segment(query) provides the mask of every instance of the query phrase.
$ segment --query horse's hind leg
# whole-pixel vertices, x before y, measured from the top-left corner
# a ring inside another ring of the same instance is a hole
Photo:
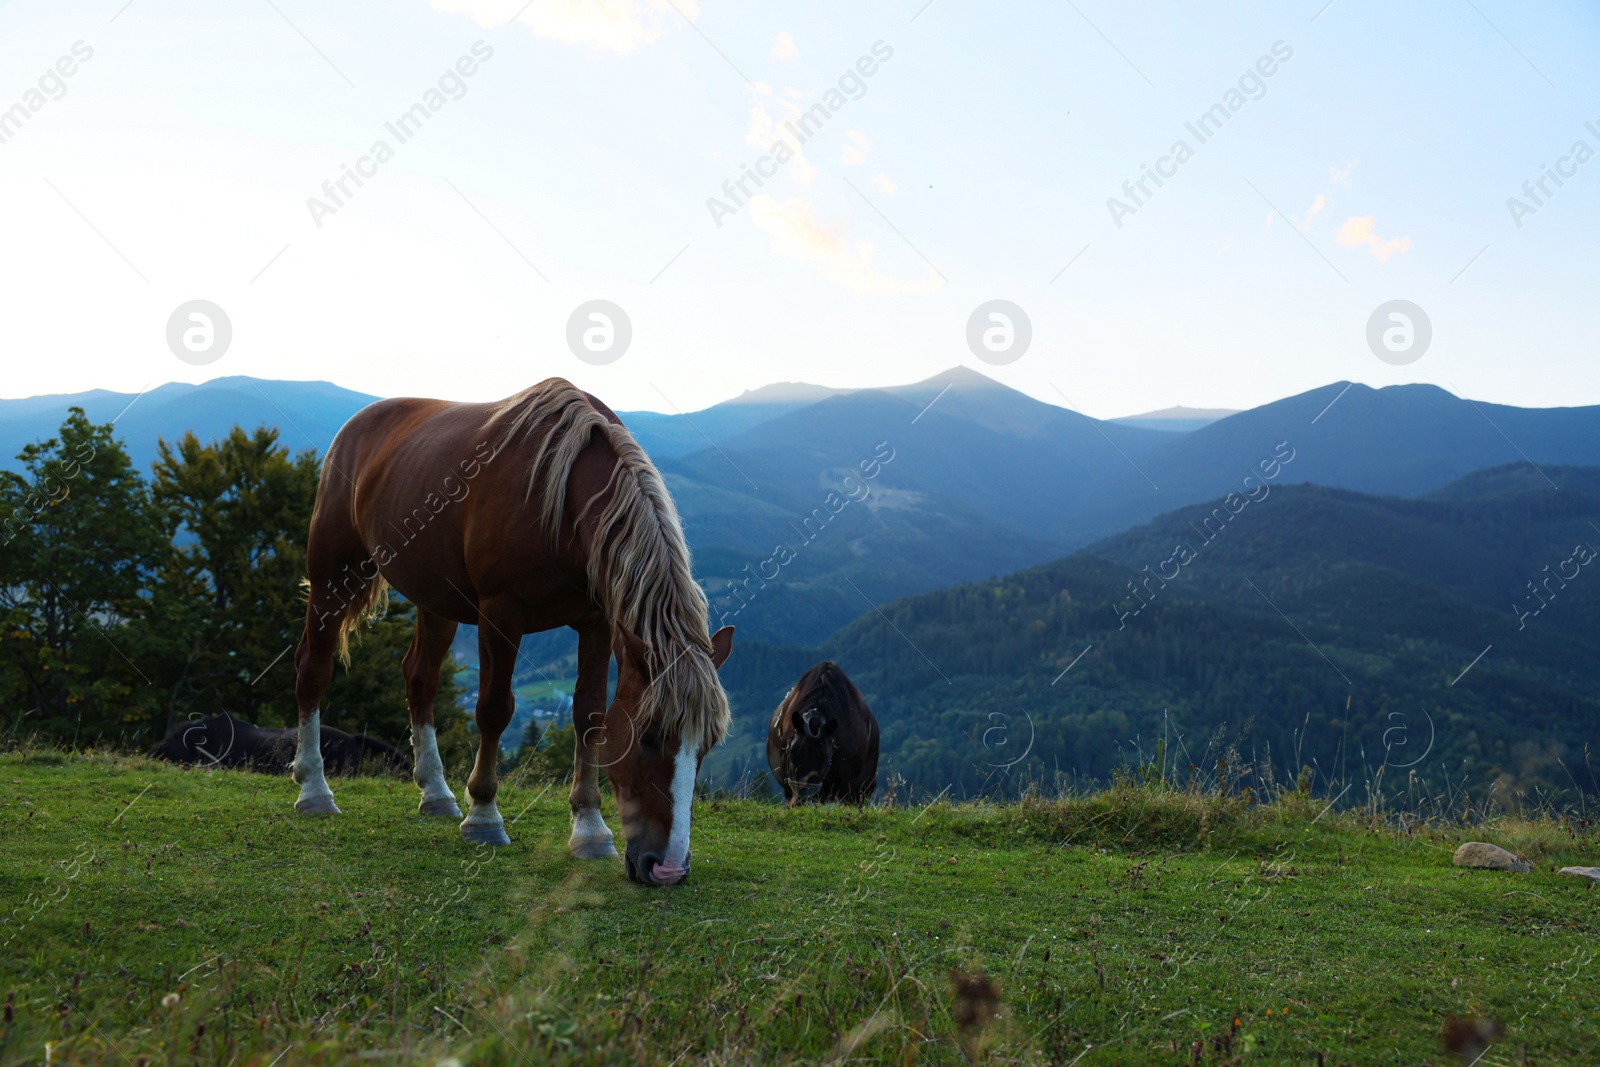
[[[603,621],[587,624],[579,630],[578,674],[573,697],[572,716],[575,729],[574,778],[570,799],[573,822],[568,848],[575,859],[615,858],[618,854],[613,842],[613,835],[601,816],[596,747],[603,729],[610,650],[608,627]]]
[[[308,602],[306,622],[296,653],[296,698],[298,710],[298,732],[296,752],[290,767],[293,778],[301,787],[294,811],[303,814],[338,814],[339,810],[326,780],[321,749],[320,702],[331,679],[334,655],[337,647],[342,605],[335,590],[330,588],[320,590],[314,585]]]
[[[460,818],[461,812],[447,782],[438,748],[434,723],[434,704],[440,681],[441,664],[451,645],[457,629],[457,623],[419,607],[416,612],[417,620],[412,642],[403,662],[413,750],[413,779],[422,790],[419,810],[422,814]]]
[[[339,814],[325,777],[321,744],[320,704],[332,676],[334,655],[360,612],[371,605],[383,587],[374,562],[366,556],[359,535],[350,524],[342,505],[343,485],[325,478],[318,489],[318,497],[307,542],[307,581],[309,592],[304,630],[296,653],[296,699],[299,724],[296,753],[290,771],[301,789],[294,809],[301,814]]]
[[[499,739],[511,719],[513,710],[512,677],[522,631],[520,623],[503,615],[480,611],[479,623],[480,683],[475,715],[480,741],[474,768],[467,782],[470,807],[468,814],[461,824],[462,837],[470,842],[498,845],[510,844],[496,803]]]

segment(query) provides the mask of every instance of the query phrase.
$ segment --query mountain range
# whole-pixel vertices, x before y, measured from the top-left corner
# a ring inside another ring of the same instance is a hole
[[[1476,472],[1416,499],[1299,484],[1179,509],[1037,568],[880,604],[812,648],[746,643],[723,670],[737,718],[729,742],[710,759],[709,772],[727,782],[761,770],[766,717],[801,671],[822,657],[844,664],[881,721],[884,771],[927,793],[1005,792],[1066,776],[1103,782],[1120,768],[1158,761],[1175,776],[1257,789],[1310,772],[1321,789],[1386,788],[1458,791],[1456,802],[1514,804],[1555,788],[1600,792],[1590,751],[1600,732],[1600,467],[1549,466],[1541,474],[1521,463]]]
[[[1456,714],[1451,752],[1522,781],[1516,767],[1593,737],[1593,621],[1581,612],[1582,584],[1517,627],[1511,605],[1532,613],[1550,569],[1566,565],[1579,522],[1600,522],[1590,467],[1600,466],[1600,408],[1523,409],[1459,398],[1436,387],[1334,384],[1238,413],[1177,410],[1103,421],[1026,396],[963,367],[908,386],[847,390],[784,382],[690,414],[622,413],[673,489],[717,623],[740,628],[729,681],[743,731],[753,731],[794,677],[823,654],[840,659],[883,713],[885,748],[908,779],[976,787],[969,717],[1031,708],[1058,732],[1030,757],[1103,774],[1134,735],[1148,738],[1164,708],[1212,731],[1253,718],[1255,740],[1282,750],[1305,715],[1322,716],[1371,750],[1390,711],[1421,706]],[[223,378],[200,386],[166,385],[136,397],[105,392],[0,401],[0,457],[53,433],[71,403],[116,426],[139,466],[150,463],[158,436],[219,436],[235,423],[278,425],[285,445],[323,451],[344,419],[374,398],[329,384]],[[569,678],[574,639],[564,630],[525,638],[522,687]],[[1478,719],[1503,732],[1514,715],[1550,726],[1541,757],[1514,756],[1515,737],[1476,755],[1465,739]],[[720,774],[755,753],[753,733],[718,752]],[[1466,689],[1447,683],[1491,643]],[[477,649],[464,627],[456,651],[470,668]],[[1312,754],[1349,761],[1351,749],[1311,747]],[[1177,562],[1175,537],[1192,544],[1193,564]]]
[[[692,414],[628,412],[622,416],[662,469],[677,502],[715,608],[747,636],[783,643],[814,644],[874,603],[1049,561],[1180,506],[1225,495],[1281,446],[1294,452],[1280,479],[1404,498],[1424,494],[1476,470],[1519,461],[1530,466],[1600,463],[1600,408],[1524,409],[1467,400],[1426,384],[1383,388],[1340,382],[1235,414],[1178,409],[1103,421],[1029,397],[960,366],[921,382],[890,388],[845,390],[801,383],[777,383]],[[73,402],[116,426],[142,468],[154,457],[156,440],[192,429],[205,440],[234,425],[278,425],[284,445],[323,451],[344,419],[374,398],[323,382],[274,382],[231,376],[198,386],[168,384],[138,396],[103,392],[0,401],[0,456],[11,458],[24,443],[50,435]],[[860,478],[860,466],[880,452],[873,479]]]
[[[323,454],[338,430],[352,414],[379,398],[318,381],[278,381],[236,376],[215,379],[203,384],[167,383],[134,395],[103,390],[0,400],[0,467],[18,469],[14,458],[24,445],[54,436],[72,406],[80,407],[96,423],[113,422],[136,468],[146,472],[157,455],[158,439],[172,441],[191,429],[203,442],[221,438],[236,424],[251,430],[260,425],[279,427],[281,444],[295,451],[310,449]]]
[[[999,574],[1053,559],[1176,508],[1243,489],[1249,476],[1282,450],[1294,455],[1277,476],[1280,484],[1309,483],[1382,495],[1417,497],[1477,470],[1514,462],[1530,466],[1600,463],[1600,408],[1521,409],[1460,399],[1430,385],[1372,388],[1341,382],[1236,414],[1183,433],[1093,419],[1023,395],[960,367],[916,385],[827,396],[692,451],[660,458],[717,609],[762,640],[811,643],[834,631],[873,602]],[[861,501],[847,504],[825,523],[831,493],[846,494],[846,477],[885,443],[893,453]],[[795,556],[778,581],[751,582],[781,545]]]

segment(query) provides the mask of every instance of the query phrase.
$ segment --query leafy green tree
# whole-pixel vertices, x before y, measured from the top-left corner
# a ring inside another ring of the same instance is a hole
[[[151,643],[162,648],[163,681],[168,687],[166,730],[185,714],[226,711],[254,722],[286,720],[293,712],[292,648],[304,615],[297,584],[304,573],[304,540],[317,482],[316,459],[310,451],[294,456],[278,444],[276,430],[261,426],[251,434],[236,426],[223,439],[204,445],[190,432],[173,443],[160,442],[150,490],[173,548],[151,593]]]
[[[261,725],[286,725],[295,721],[294,652],[305,618],[300,581],[305,572],[305,544],[318,481],[318,460],[311,450],[294,455],[278,443],[278,431],[263,426],[249,433],[236,426],[225,438],[203,445],[190,433],[171,444],[162,440],[153,470],[152,496],[173,547],[150,594],[145,640],[158,649],[167,696],[163,726],[167,731],[185,718],[224,710]],[[324,723],[397,741],[404,738],[408,720],[400,662],[409,643],[414,614],[410,605],[396,597],[388,616],[366,629],[353,652],[349,671],[337,670],[323,705]],[[436,713],[448,720],[458,701],[452,662],[447,662]]]
[[[148,491],[110,425],[91,424],[82,409],[73,407],[57,437],[25,447],[18,456],[23,472],[0,471],[0,689],[9,711],[32,720],[25,729],[65,742],[117,737],[136,727],[154,698],[149,671],[128,639],[129,620],[145,613],[145,583],[159,565],[167,545]]]
[[[225,711],[264,725],[287,725],[295,720],[293,651],[304,621],[305,541],[317,487],[318,463],[313,452],[290,455],[273,429],[233,430],[221,440],[202,445],[192,434],[162,444],[149,483],[140,477],[109,425],[93,425],[80,409],[72,409],[58,436],[23,449],[20,472],[0,472],[0,703],[7,719],[0,733],[36,733],[65,744],[107,741],[143,747],[186,720]],[[414,612],[397,597],[390,612],[360,636],[349,671],[337,671],[323,704],[325,723],[403,742],[408,719],[400,663],[410,641]],[[447,661],[435,713],[441,732],[463,724],[454,661]]]

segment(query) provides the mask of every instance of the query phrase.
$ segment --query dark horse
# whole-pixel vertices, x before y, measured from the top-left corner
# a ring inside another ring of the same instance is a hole
[[[567,625],[579,634],[578,675],[572,703],[576,733],[570,850],[578,858],[616,857],[611,832],[599,814],[598,768],[604,766],[616,796],[629,877],[650,884],[676,884],[688,874],[691,801],[700,759],[727,732],[730,710],[716,671],[731,651],[732,626],[707,635],[707,599],[694,581],[677,511],[655,467],[609,407],[563,380],[554,377],[496,404],[462,404],[422,399],[385,399],[362,410],[340,430],[324,459],[307,548],[309,598],[305,629],[296,654],[300,742],[294,768],[301,813],[337,813],[314,739],[336,652],[348,662],[348,638],[365,617],[381,610],[390,586],[416,606],[416,632],[403,662],[421,812],[454,817],[461,813],[444,777],[432,722],[440,665],[461,622],[478,626],[480,683],[475,715],[481,745],[466,787],[471,807],[460,828],[467,841],[508,843],[495,801],[498,742],[513,713],[512,676],[522,635]],[[611,655],[619,665],[614,701],[605,705]]]
[[[837,664],[823,660],[808,670],[782,700],[769,725],[766,746],[770,770],[783,789],[787,804],[793,805],[809,799],[864,804],[875,792],[879,742],[878,725],[863,696]]]
[[[286,728],[263,728],[224,713],[188,722],[175,729],[148,752],[150,756],[181,764],[247,769],[271,774],[287,774],[296,751],[297,730]],[[410,763],[396,748],[364,735],[353,735],[326,725],[321,727],[320,750],[328,774],[357,775],[365,758],[388,763],[396,772],[411,773]]]

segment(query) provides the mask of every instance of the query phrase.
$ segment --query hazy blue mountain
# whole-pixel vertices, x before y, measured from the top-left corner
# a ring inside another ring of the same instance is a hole
[[[249,429],[263,424],[280,428],[280,442],[294,451],[313,449],[319,454],[325,452],[335,433],[352,414],[377,398],[324,382],[275,381],[238,376],[216,379],[200,385],[169,383],[137,395],[100,390],[0,401],[0,465],[15,468],[15,456],[24,445],[54,436],[71,406],[81,406],[93,422],[115,422],[117,433],[126,443],[136,468],[146,472],[156,455],[158,438],[173,440],[190,429],[203,441],[224,436],[235,423]]]
[[[71,406],[81,406],[93,421],[115,420],[136,464],[143,470],[154,457],[157,437],[171,439],[192,428],[203,440],[223,434],[235,423],[251,428],[262,423],[280,426],[282,442],[297,450],[313,446],[321,454],[348,416],[378,398],[323,382],[280,381],[234,376],[195,385],[168,383],[139,394],[94,390],[82,393],[48,395],[0,401],[0,465],[11,465],[21,446],[54,434]],[[619,413],[646,450],[657,459],[707,448],[773,418],[846,391],[801,383],[779,383],[756,389],[702,411],[674,415],[643,411]]]
[[[1376,389],[1348,383],[1337,383],[1236,414],[1182,436],[1137,462],[1142,474],[1134,474],[1042,534],[1077,546],[1173,509],[1242,489],[1247,476],[1282,443],[1295,453],[1278,477],[1280,483],[1306,482],[1376,494],[1410,496],[1423,494],[1476,470],[1511,463],[1600,464],[1600,407],[1525,409],[1465,400],[1430,385],[1409,385]]]
[[[1106,420],[1119,424],[1175,432],[1186,432],[1197,429],[1238,413],[1238,409],[1204,409],[1190,408],[1179,405],[1173,407],[1131,416],[1122,417]]]
[[[1072,545],[1052,530],[1063,517],[1117,485],[1130,457],[1146,456],[1172,438],[1161,431],[1105,425],[1065,409],[1033,400],[970,370],[958,368],[922,383],[836,395],[755,426],[712,448],[662,460],[698,563],[719,611],[740,602],[728,584],[749,582],[775,554],[794,553],[775,581],[764,583],[734,621],[753,636],[782,641],[816,641],[841,625],[863,606],[862,597],[882,599],[999,573],[1058,555]],[[862,477],[863,462],[876,476]],[[839,504],[853,493],[861,500]]]
[[[737,397],[702,410],[688,413],[623,412],[619,414],[641,445],[656,460],[696,451],[718,444],[761,423],[847,391],[802,383],[777,383],[754,390],[749,390]]]
[[[762,640],[805,643],[819,640],[856,608],[861,594],[887,598],[995,574],[1055,557],[1168,511],[1258,485],[1264,462],[1274,474],[1267,487],[1307,482],[1380,494],[1415,497],[1482,467],[1522,461],[1522,451],[1539,464],[1600,463],[1600,408],[1535,410],[1471,402],[1426,385],[1373,389],[1344,382],[1228,416],[1186,434],[1097,420],[1024,396],[964,367],[913,385],[840,394],[768,420],[704,449],[664,459],[702,573],[716,592],[787,544],[797,549],[804,522],[879,441],[894,449],[863,506],[850,505],[826,538],[807,539],[799,560],[742,612],[740,622]]]
[[[921,382],[881,389],[841,390],[799,383],[778,383],[687,415],[625,411],[622,416],[659,463],[678,502],[701,574],[722,610],[751,638],[782,642],[816,643],[855,616],[864,604],[1002,574],[1063,555],[1158,515],[1256,484],[1245,479],[1279,455],[1273,487],[1305,482],[1369,493],[1419,497],[1483,467],[1522,462],[1521,479],[1545,480],[1522,456],[1541,466],[1600,463],[1600,408],[1520,409],[1463,400],[1432,386],[1369,387],[1339,383],[1212,421],[1187,433],[1151,426],[1225,414],[1180,408],[1119,420],[1095,420],[1017,392],[960,366]],[[117,425],[141,467],[154,455],[155,439],[193,429],[203,437],[217,436],[234,423],[279,425],[285,445],[323,449],[348,416],[373,398],[330,385],[226,378],[199,386],[165,385],[138,398],[105,392],[0,402],[0,458],[55,430],[69,403],[81,403],[99,420],[123,413]],[[862,479],[861,468],[880,449],[893,458]]]

